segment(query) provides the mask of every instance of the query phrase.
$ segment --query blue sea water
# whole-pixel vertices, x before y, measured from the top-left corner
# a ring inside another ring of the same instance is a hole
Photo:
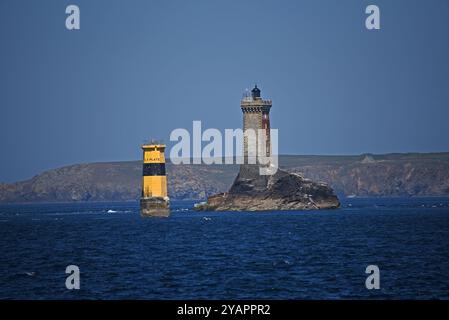
[[[284,212],[234,213],[195,212],[191,210],[193,202],[172,202],[172,215],[168,218],[140,218],[137,203],[94,203],[15,205],[0,205],[0,299],[341,299],[449,299],[449,199],[435,198],[415,199],[346,199],[338,210]],[[81,272],[81,290],[67,290],[65,268],[72,264],[77,265]],[[366,267],[373,264],[380,267],[380,290],[365,289]]]

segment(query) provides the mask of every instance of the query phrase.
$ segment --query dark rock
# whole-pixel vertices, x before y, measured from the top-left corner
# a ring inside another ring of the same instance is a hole
[[[327,209],[338,208],[340,204],[336,195],[334,195],[333,190],[325,184],[313,182],[311,180],[305,179],[299,174],[291,173],[279,169],[274,175],[260,175],[258,166],[254,165],[242,165],[238,175],[228,193],[222,193],[209,197],[207,202],[196,207],[197,210],[232,211],[255,211],[278,210],[296,210]]]

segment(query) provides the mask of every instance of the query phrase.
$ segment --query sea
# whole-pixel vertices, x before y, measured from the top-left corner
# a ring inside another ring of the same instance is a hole
[[[173,201],[169,218],[141,218],[137,202],[0,205],[0,299],[449,299],[449,198],[424,198],[364,199],[343,199],[341,208],[334,210],[250,212],[194,212],[192,201]],[[65,272],[70,264],[79,268],[79,289],[67,289],[66,280],[73,274]],[[371,274],[367,266],[378,266],[379,289],[367,289],[366,282]]]

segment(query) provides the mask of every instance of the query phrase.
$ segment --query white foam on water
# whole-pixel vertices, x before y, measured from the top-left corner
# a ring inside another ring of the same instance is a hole
[[[132,210],[114,210],[110,209],[105,213],[132,213]]]

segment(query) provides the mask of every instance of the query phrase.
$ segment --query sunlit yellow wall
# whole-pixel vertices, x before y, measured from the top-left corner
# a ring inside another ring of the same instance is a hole
[[[144,176],[143,179],[143,196],[146,197],[166,197],[167,195],[167,183],[166,176]]]
[[[143,153],[144,163],[165,163],[165,154],[164,156],[165,149],[165,145],[144,145],[143,147],[142,145]]]
[[[142,179],[142,193],[143,197],[167,197],[167,180],[165,175],[152,175],[146,176],[144,175]],[[143,153],[143,157],[144,163],[152,163],[159,164],[157,163],[165,164],[165,157],[164,153],[165,149],[165,145],[142,145]]]

